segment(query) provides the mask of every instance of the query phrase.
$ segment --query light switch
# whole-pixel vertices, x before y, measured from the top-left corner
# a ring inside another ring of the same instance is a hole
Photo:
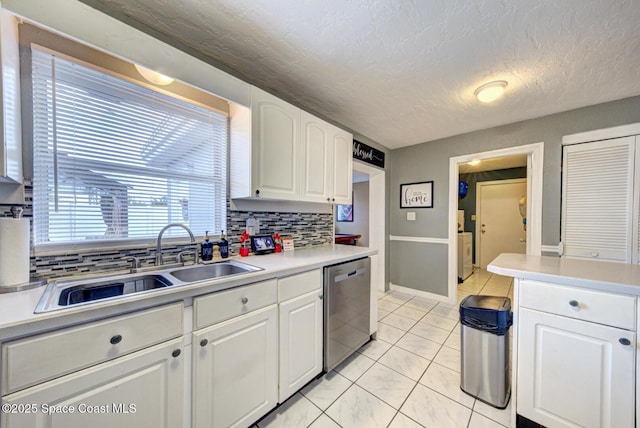
[[[410,221],[415,221],[416,219],[416,213],[414,212],[407,212],[407,220]]]
[[[474,214],[471,215],[471,220],[474,221],[476,221],[476,215]]]

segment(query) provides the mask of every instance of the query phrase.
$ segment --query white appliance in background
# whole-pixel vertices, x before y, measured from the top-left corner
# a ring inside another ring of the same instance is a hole
[[[458,209],[457,214],[458,232],[463,232],[464,230],[464,210],[459,210]]]
[[[472,252],[472,232],[462,232],[458,234],[458,276],[459,282],[461,282],[468,278],[473,273]]]

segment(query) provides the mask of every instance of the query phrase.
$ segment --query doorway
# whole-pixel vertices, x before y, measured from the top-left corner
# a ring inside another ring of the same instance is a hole
[[[527,229],[525,235],[526,254],[535,255],[541,255],[542,211],[542,187],[544,142],[531,144],[502,149],[459,156],[450,158],[449,177],[449,209],[448,258],[448,303],[455,304],[457,296],[458,274],[457,256],[458,252],[458,195],[459,165],[476,160],[482,161],[490,159],[522,155],[527,155],[527,186],[526,196],[527,204],[526,209]]]
[[[526,253],[526,209],[527,179],[512,179],[510,180],[487,181],[477,183],[476,216],[476,222],[479,226],[476,230],[476,247],[477,265],[484,270],[490,262],[501,253]],[[521,206],[525,207],[525,214],[521,215]]]

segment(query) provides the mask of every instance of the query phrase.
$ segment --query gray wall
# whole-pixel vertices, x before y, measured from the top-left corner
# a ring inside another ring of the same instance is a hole
[[[542,245],[557,245],[560,239],[561,151],[562,136],[575,133],[640,122],[640,96],[636,96],[539,118],[460,135],[391,151],[389,172],[390,194],[390,217],[389,234],[394,235],[427,238],[448,238],[449,158],[469,154],[534,143],[544,142],[544,164],[542,222]],[[389,280],[394,284],[447,296],[447,270],[442,255],[448,245],[440,243],[415,243],[394,241],[388,262],[393,266]],[[406,221],[406,209],[399,209],[399,189],[400,183],[434,180],[434,209],[418,209],[416,221]],[[414,273],[411,277],[399,275],[410,268]],[[426,282],[420,278],[430,278]]]

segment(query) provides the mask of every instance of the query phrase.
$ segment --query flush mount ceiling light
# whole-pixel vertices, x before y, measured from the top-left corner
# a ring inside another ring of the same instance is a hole
[[[501,80],[497,81],[493,81],[485,84],[479,87],[474,91],[474,95],[478,98],[478,100],[484,103],[488,103],[493,101],[497,99],[503,95],[506,88],[508,84],[506,81]]]
[[[478,159],[474,159],[466,163],[471,166],[475,166],[481,163],[482,162]]]
[[[164,86],[172,83],[175,79],[149,69],[144,67],[137,64],[134,64],[137,70],[145,79],[154,84]]]

